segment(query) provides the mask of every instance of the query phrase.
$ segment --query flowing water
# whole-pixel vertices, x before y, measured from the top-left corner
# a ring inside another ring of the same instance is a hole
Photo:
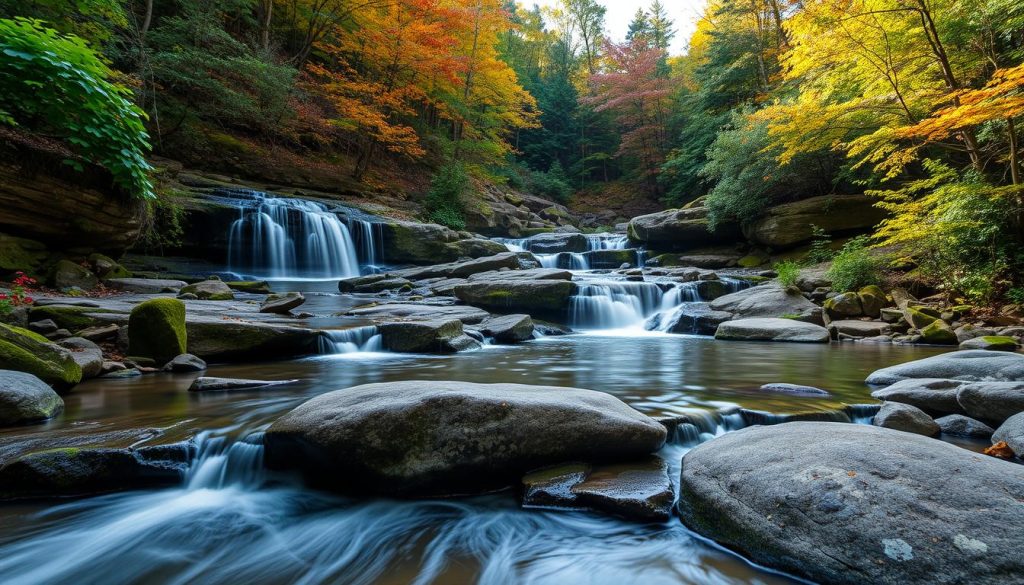
[[[194,375],[155,374],[133,379],[86,381],[67,396],[64,414],[44,425],[0,430],[0,440],[68,429],[91,431],[167,426],[196,436],[198,452],[182,485],[68,501],[17,502],[0,505],[0,572],[4,584],[252,583],[439,584],[568,584],[791,583],[792,579],[750,564],[689,532],[678,519],[646,526],[581,512],[521,510],[512,492],[471,498],[417,501],[344,498],[307,489],[293,478],[264,472],[259,435],[278,417],[315,395],[360,384],[402,380],[452,380],[582,387],[607,392],[651,416],[687,414],[698,424],[682,425],[661,453],[677,478],[681,456],[696,444],[744,425],[736,406],[777,413],[840,409],[871,400],[863,379],[874,369],[935,354],[932,348],[858,344],[800,345],[714,341],[705,337],[665,333],[683,308],[702,301],[698,283],[632,282],[613,275],[579,271],[580,290],[567,317],[579,334],[545,337],[516,346],[493,346],[449,357],[383,353],[376,326],[333,315],[378,298],[338,294],[332,277],[354,275],[380,262],[379,231],[369,222],[343,222],[323,205],[255,196],[232,227],[232,270],[304,281],[275,281],[275,289],[305,291],[311,326],[326,328],[319,357],[289,361],[213,366],[203,375],[297,381],[265,390],[204,394],[186,392]],[[797,397],[762,393],[757,387],[770,381],[806,384],[830,390],[831,398]],[[588,237],[593,250],[626,248],[622,236]],[[740,281],[724,281],[732,291],[744,286]]]

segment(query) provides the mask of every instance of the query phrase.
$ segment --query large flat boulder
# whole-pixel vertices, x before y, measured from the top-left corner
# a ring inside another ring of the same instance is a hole
[[[666,428],[608,394],[583,389],[505,384],[476,384],[461,382],[408,381],[365,385],[320,395],[278,419],[266,433],[266,458],[271,468],[300,470],[312,484],[349,492],[413,495],[440,495],[473,493],[514,484],[526,471],[567,461],[616,461],[642,457],[662,447],[666,437]]]
[[[732,313],[735,319],[756,318],[777,318],[784,317],[821,325],[823,324],[822,309],[801,295],[798,291],[786,289],[776,284],[764,284],[719,297],[708,303],[711,310]]]
[[[905,379],[914,378],[941,378],[970,381],[991,380],[1014,381],[1024,381],[1024,355],[1013,353],[977,350],[951,352],[885,368],[876,371],[867,378],[866,382],[871,385],[890,385]]]
[[[420,280],[439,277],[452,278],[465,278],[478,273],[496,271],[501,269],[514,270],[522,267],[518,253],[505,251],[490,256],[448,263],[432,265],[420,268],[413,268],[391,272],[392,275],[410,280]]]
[[[840,235],[869,230],[886,217],[885,211],[874,206],[879,199],[865,195],[826,195],[771,207],[758,219],[743,226],[743,234],[753,243],[774,248],[787,248],[811,241],[814,236],[813,227],[817,227],[832,235]]]
[[[751,318],[723,322],[719,325],[715,335],[715,339],[726,340],[792,342],[807,343],[827,343],[830,339],[828,330],[818,325],[789,319],[767,318]]]
[[[466,257],[474,258],[494,255],[507,251],[506,246],[491,240],[462,238],[459,233],[439,225],[400,221],[392,221],[381,224],[382,248],[383,261],[394,264],[435,264],[439,262],[453,262]]]
[[[315,354],[318,350],[319,333],[310,329],[265,323],[197,316],[186,320],[187,340],[187,352],[208,361],[253,361],[261,359],[284,359],[298,356]]]
[[[464,333],[463,322],[457,319],[439,319],[430,321],[405,321],[382,323],[379,328],[383,345],[388,351],[404,353],[454,353],[479,348],[481,344]]]
[[[123,278],[112,278],[104,281],[105,285],[111,288],[128,292],[144,294],[155,294],[169,292],[177,293],[182,288],[186,287],[188,283],[179,280],[165,279]]]
[[[455,287],[454,292],[456,297],[467,304],[501,312],[516,312],[549,314],[562,312],[567,309],[571,297],[575,294],[577,287],[574,282],[559,280],[500,280],[492,281],[469,282]]]
[[[821,583],[850,584],[872,583],[931,584],[979,583],[996,585],[1017,581],[1024,572],[1024,557],[1020,553],[1019,527],[1024,525],[1024,468],[929,438],[865,425],[796,422],[777,426],[754,427],[726,434],[690,451],[683,457],[679,511],[688,527],[758,562]]]
[[[686,250],[721,243],[729,243],[742,240],[742,234],[737,223],[729,223],[717,226],[713,231],[707,218],[708,210],[702,207],[671,210],[635,217],[629,223],[627,229],[628,236],[631,241],[641,243],[652,249],[663,250]]]
[[[457,319],[468,325],[480,323],[489,317],[489,313],[475,307],[452,305],[436,305],[417,303],[390,303],[356,308],[346,313],[346,315],[367,318],[379,323],[398,321],[427,321],[443,319]]]
[[[881,400],[901,403],[914,406],[934,415],[963,414],[963,409],[957,400],[958,390],[966,383],[963,381],[944,379],[920,378],[918,379],[906,379],[881,389],[872,392],[872,397]]]
[[[1012,416],[1024,410],[1024,382],[973,382],[965,384],[958,389],[957,400],[960,405],[968,415],[997,425]]]

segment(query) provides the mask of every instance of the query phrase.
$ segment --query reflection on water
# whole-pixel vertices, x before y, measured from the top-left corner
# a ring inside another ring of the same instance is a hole
[[[789,580],[750,565],[697,539],[678,522],[643,526],[585,514],[519,510],[511,493],[452,501],[355,501],[313,492],[260,471],[259,447],[202,434],[199,459],[188,482],[180,489],[119,494],[60,504],[24,503],[0,506],[0,572],[5,583],[366,583],[553,583],[781,583]],[[547,338],[514,347],[491,346],[476,352],[447,357],[349,354],[275,363],[213,366],[206,375],[271,379],[298,378],[299,383],[270,390],[197,395],[186,392],[193,376],[150,375],[135,379],[85,382],[66,398],[66,413],[45,426],[0,431],[0,437],[84,425],[112,428],[179,424],[236,439],[266,428],[276,417],[313,395],[362,383],[415,379],[509,382],[582,387],[605,391],[652,415],[734,404],[780,412],[823,408],[871,400],[862,380],[873,369],[937,353],[935,349],[869,345],[801,345],[719,342],[704,338],[653,334],[624,336],[590,334]],[[824,387],[835,395],[828,399],[763,395],[756,388],[766,382],[790,382]],[[676,477],[684,447],[674,445],[662,450]]]

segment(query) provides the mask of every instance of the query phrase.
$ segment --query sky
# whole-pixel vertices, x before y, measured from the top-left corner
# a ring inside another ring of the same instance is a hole
[[[662,0],[662,3],[675,23],[676,34],[670,49],[671,54],[676,55],[683,53],[702,10],[705,4],[705,0]],[[619,41],[624,39],[629,24],[637,9],[641,7],[646,9],[650,2],[646,1],[599,0],[598,2],[607,8],[606,19],[606,27],[612,40]],[[519,0],[522,5],[531,6],[535,3],[545,7],[556,6],[559,0]]]

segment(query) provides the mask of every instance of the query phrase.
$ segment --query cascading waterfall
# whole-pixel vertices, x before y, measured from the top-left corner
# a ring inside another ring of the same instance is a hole
[[[382,337],[377,326],[365,326],[341,330],[329,330],[321,332],[319,343],[319,354],[326,355],[377,352],[383,351]]]
[[[269,278],[342,278],[360,275],[359,256],[348,225],[323,203],[298,199],[273,197],[261,192],[231,193],[238,197],[227,199],[238,206],[240,217],[230,226],[228,262],[229,271]],[[368,226],[361,231],[360,243],[372,255],[376,255],[378,247],[374,228]]]
[[[384,224],[366,219],[356,218],[351,218],[346,222],[356,243],[358,257],[363,264],[372,270],[379,268],[383,263],[383,230]]]
[[[511,252],[532,252],[544,268],[557,268],[571,270],[589,270],[593,268],[588,253],[609,250],[630,250],[628,237],[623,234],[599,233],[597,234],[583,234],[587,242],[587,252],[573,252],[539,253],[534,251],[539,241],[533,238],[511,239],[497,239],[497,241],[504,244]],[[637,250],[637,264],[641,265],[643,257],[642,252]]]

